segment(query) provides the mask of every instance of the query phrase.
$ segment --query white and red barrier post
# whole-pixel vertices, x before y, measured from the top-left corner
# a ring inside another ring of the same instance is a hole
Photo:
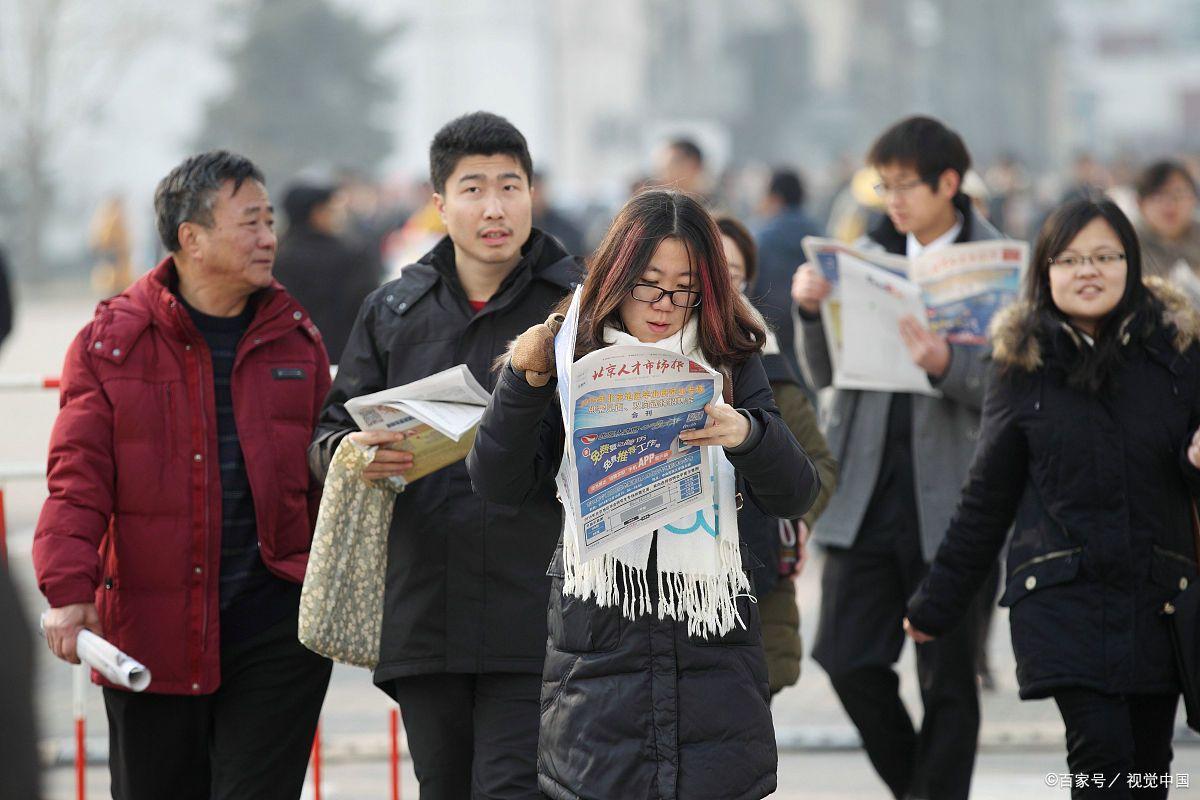
[[[400,751],[399,739],[400,729],[400,713],[398,708],[394,707],[390,710],[390,732],[389,763],[390,767],[391,795],[392,800],[401,800]]]

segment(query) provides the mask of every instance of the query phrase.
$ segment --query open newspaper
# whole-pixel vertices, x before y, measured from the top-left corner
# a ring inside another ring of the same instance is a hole
[[[910,259],[888,253],[857,249],[836,240],[808,237],[804,241],[806,256],[834,286],[834,291],[822,306],[822,322],[826,333],[835,387],[852,389],[937,394],[924,371],[915,365],[897,330],[900,318],[910,315],[927,328],[958,344],[982,345],[987,343],[987,331],[994,314],[1016,298],[1029,247],[1022,241],[994,240],[956,244]]]
[[[352,399],[346,402],[346,410],[362,430],[383,430],[408,432],[400,448],[414,453],[414,465],[407,475],[393,478],[399,488],[465,458],[472,446],[477,428],[490,396],[462,364],[408,384]]]
[[[698,510],[714,506],[714,489],[710,475],[708,448],[689,445],[679,440],[680,431],[702,428],[708,423],[704,406],[721,396],[722,375],[673,351],[646,345],[616,345],[600,349],[573,362],[581,293],[578,289],[555,342],[558,387],[565,432],[565,457],[558,478],[559,495],[564,505],[568,535],[574,536],[582,561],[590,560]]]

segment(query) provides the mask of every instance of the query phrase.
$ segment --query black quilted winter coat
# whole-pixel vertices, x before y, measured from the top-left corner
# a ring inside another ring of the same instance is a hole
[[[617,609],[563,595],[562,541],[550,562],[549,632],[543,680],[538,765],[540,790],[555,800],[612,800],[622,798],[672,800],[758,800],[776,789],[777,750],[769,707],[769,685],[757,609],[747,597],[737,598],[739,613],[748,624],[712,641],[689,636],[686,625],[651,613],[631,622]],[[564,434],[553,383],[536,388],[505,366],[466,463],[477,492],[492,502],[516,505],[552,486],[562,455]],[[759,356],[753,356],[733,372],[734,404],[753,418],[751,439],[739,449],[725,451],[737,471],[742,492],[771,516],[796,518],[808,510],[821,486],[815,469],[780,418]],[[743,566],[749,570],[761,566],[743,543]]]
[[[1002,605],[1007,607],[1022,699],[1042,698],[1064,688],[1085,688],[1109,694],[1166,693],[1179,691],[1161,608],[1198,576],[1190,506],[1200,492],[1200,474],[1186,458],[1187,445],[1200,422],[1200,319],[1178,292],[1152,278],[1147,280],[1156,302],[1151,318],[1126,324],[1121,360],[1109,388],[1095,394],[1068,387],[1065,373],[1086,343],[1064,326],[1041,323],[1029,308],[1014,305],[999,319],[993,339],[995,368],[987,389],[980,442],[960,504],[926,580],[910,601],[908,617],[915,628],[937,636],[954,627],[1001,548],[1008,528],[1013,525]]]
[[[561,510],[551,486],[532,493],[521,508],[490,503],[473,492],[465,467],[460,462],[416,480],[397,496],[389,536],[380,659],[373,678],[386,692],[394,679],[430,673],[541,673],[546,623],[541,613],[551,584],[543,572],[561,529]],[[421,260],[404,268],[400,277],[370,294],[360,310],[309,450],[310,468],[323,478],[342,438],[357,427],[343,405],[348,399],[405,384],[464,363],[482,386],[489,389],[497,377],[490,367],[509,341],[533,324],[540,323],[579,277],[581,265],[536,228],[523,251],[523,258],[481,312],[474,312],[458,279],[451,239],[445,238]]]

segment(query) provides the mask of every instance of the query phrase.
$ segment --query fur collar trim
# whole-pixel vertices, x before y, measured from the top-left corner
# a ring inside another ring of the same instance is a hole
[[[1037,318],[1033,308],[1025,302],[1017,302],[1000,311],[994,318],[990,327],[993,360],[1000,364],[1027,372],[1034,372],[1043,366],[1041,343],[1037,336]],[[1200,340],[1200,315],[1181,291],[1167,281],[1157,277],[1146,277],[1143,282],[1163,308],[1162,323],[1173,330],[1172,344],[1179,353],[1183,353],[1193,344]]]

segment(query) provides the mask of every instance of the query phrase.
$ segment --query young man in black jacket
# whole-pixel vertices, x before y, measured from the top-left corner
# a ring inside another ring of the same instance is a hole
[[[463,462],[415,480],[397,498],[390,532],[380,658],[373,681],[400,703],[423,800],[462,800],[466,798],[539,798],[536,770],[540,683],[546,644],[547,568],[561,529],[561,509],[550,483],[520,507],[486,502],[474,493]],[[381,447],[363,476],[372,479],[403,473],[414,465],[411,454],[398,449],[402,437],[386,432],[358,432],[344,405],[347,399],[404,384],[464,363],[480,383],[491,390],[497,377],[490,367],[511,339],[542,320],[581,277],[580,262],[532,225],[532,164],[524,137],[506,119],[480,111],[451,121],[436,134],[429,151],[434,200],[449,234],[426,255],[366,298],[353,327],[309,453],[314,471],[324,474],[343,436]]]

